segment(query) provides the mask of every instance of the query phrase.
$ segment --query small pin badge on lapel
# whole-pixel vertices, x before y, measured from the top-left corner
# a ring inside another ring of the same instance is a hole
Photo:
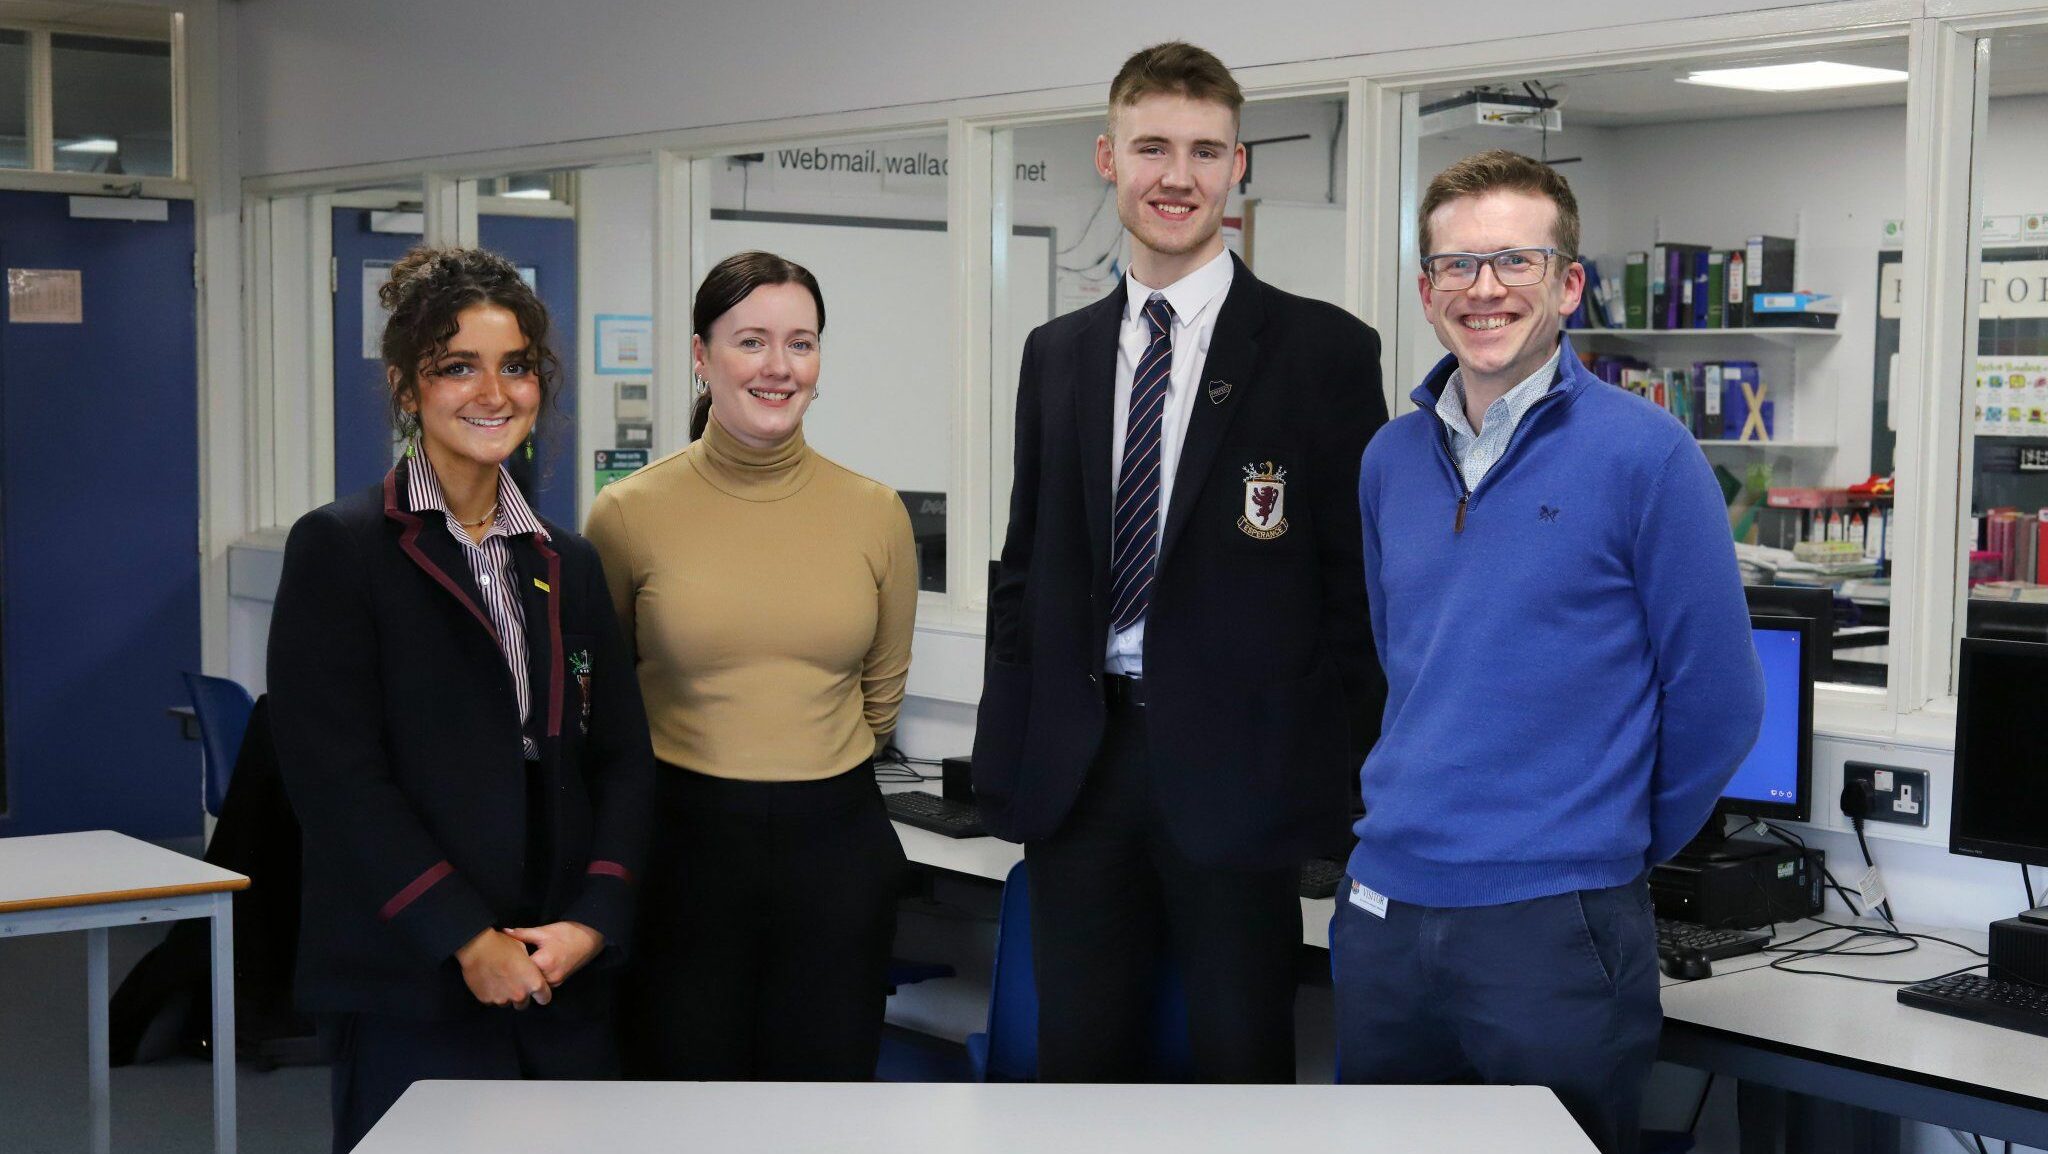
[[[1207,393],[1212,404],[1221,405],[1228,397],[1233,387],[1230,382],[1220,379],[1212,379],[1207,386]]]

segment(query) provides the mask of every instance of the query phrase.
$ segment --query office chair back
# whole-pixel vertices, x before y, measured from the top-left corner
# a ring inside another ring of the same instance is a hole
[[[229,679],[188,672],[183,675],[200,728],[204,766],[204,807],[209,816],[219,817],[254,704],[250,694],[238,683]]]
[[[1039,1005],[1033,964],[1027,864],[1020,862],[1009,870],[999,907],[987,1029],[965,1039],[975,1081],[1036,1081]],[[1166,1082],[1192,1081],[1194,1069],[1187,1023],[1186,998],[1177,968],[1167,965],[1160,976],[1154,1010],[1154,1080]]]
[[[1000,901],[986,1032],[970,1035],[965,1041],[975,1081],[1035,1081],[1037,1072],[1038,1003],[1033,965],[1027,864],[1020,861],[1008,873]]]

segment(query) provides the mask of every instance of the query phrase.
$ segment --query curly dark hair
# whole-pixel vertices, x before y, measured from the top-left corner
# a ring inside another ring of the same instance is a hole
[[[459,328],[460,313],[475,305],[489,303],[513,313],[528,344],[526,352],[541,385],[541,412],[551,412],[559,387],[561,362],[550,344],[550,319],[545,305],[505,256],[480,248],[418,246],[412,248],[392,267],[388,281],[379,288],[379,300],[390,312],[380,343],[382,363],[397,374],[389,389],[389,410],[393,428],[401,438],[411,434],[415,420],[405,407],[408,401],[417,406],[419,369],[442,355]]]

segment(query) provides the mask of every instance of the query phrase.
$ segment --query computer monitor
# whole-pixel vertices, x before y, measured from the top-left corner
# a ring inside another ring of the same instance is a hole
[[[1834,681],[1833,641],[1835,630],[1834,592],[1827,587],[1776,585],[1744,585],[1745,596],[1750,614],[1812,619],[1818,623],[1819,635],[1823,642],[1813,655],[1813,676],[1816,681]]]
[[[1966,633],[1968,637],[2042,643],[2048,643],[2048,604],[1989,600],[1972,598],[1966,603]]]
[[[914,491],[898,491],[910,517],[920,570],[920,589],[924,591],[944,591],[946,573],[946,541],[947,495],[942,492]]]
[[[1825,644],[1820,622],[1812,618],[1758,614],[1751,616],[1752,635],[1762,667],[1766,692],[1763,721],[1757,741],[1721,794],[1715,810],[1716,822],[1724,815],[1804,821],[1810,817],[1814,660]]]
[[[2044,751],[2040,721],[2048,712],[2048,643],[1966,637],[1962,642],[1954,768],[1950,806],[1950,847],[1951,853],[2033,865],[2048,865],[2048,751]]]

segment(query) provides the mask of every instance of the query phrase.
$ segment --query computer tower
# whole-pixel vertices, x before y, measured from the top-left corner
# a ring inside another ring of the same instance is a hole
[[[1757,842],[1729,841],[1723,850],[1710,853],[1685,853],[1651,870],[1649,880],[1655,912],[1659,917],[1717,928],[1755,928],[1819,914],[1823,907],[1824,855],[1819,850]]]
[[[1989,973],[1994,979],[2023,982],[2034,985],[2048,985],[2048,926],[2018,916],[1990,923],[1989,931]]]

